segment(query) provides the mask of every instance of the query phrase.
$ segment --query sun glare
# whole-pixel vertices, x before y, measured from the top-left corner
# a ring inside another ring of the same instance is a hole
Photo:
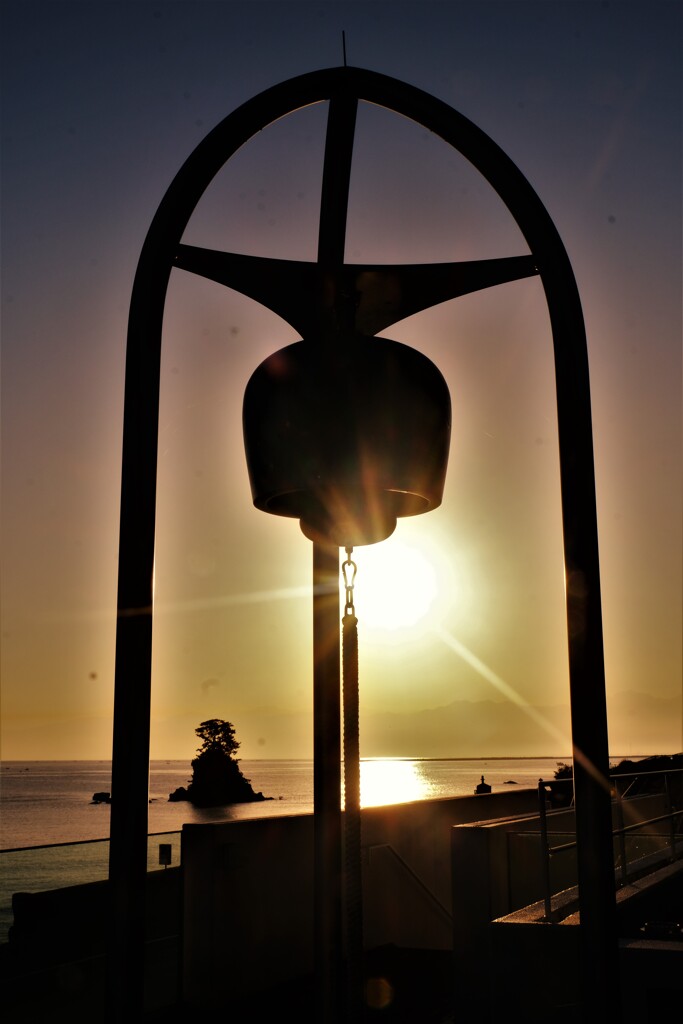
[[[419,763],[411,760],[383,759],[372,759],[361,761],[361,805],[364,807],[385,805],[424,799],[430,795],[430,785],[422,776]]]
[[[396,630],[414,626],[429,615],[438,593],[437,575],[433,565],[424,554],[415,547],[407,545],[399,541],[389,541],[360,548],[352,556],[358,567],[355,596],[356,612],[364,627],[386,630]]]

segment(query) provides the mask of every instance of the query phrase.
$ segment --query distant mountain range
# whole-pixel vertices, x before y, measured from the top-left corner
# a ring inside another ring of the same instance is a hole
[[[569,704],[540,707],[519,706],[509,701],[464,701],[408,712],[363,711],[361,715],[361,757],[400,757],[567,756],[572,752]],[[610,696],[608,703],[608,724],[611,755],[621,756],[656,753],[675,753],[683,750],[681,698],[655,698],[642,693],[623,692]],[[234,720],[241,743],[240,755],[245,758],[312,756],[312,721],[309,713],[263,709],[236,714]]]

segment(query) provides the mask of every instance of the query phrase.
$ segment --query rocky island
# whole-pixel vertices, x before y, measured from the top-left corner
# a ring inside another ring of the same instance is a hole
[[[236,740],[234,727],[230,722],[220,719],[212,719],[201,723],[195,732],[203,742],[191,764],[192,778],[187,787],[180,787],[169,795],[169,802],[188,801],[197,807],[206,808],[238,803],[261,801],[272,799],[254,791],[249,780],[242,774],[238,759],[234,756],[240,745]]]

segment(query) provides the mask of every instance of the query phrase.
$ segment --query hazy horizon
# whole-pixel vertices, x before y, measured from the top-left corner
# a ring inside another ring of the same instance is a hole
[[[556,757],[572,759],[569,705],[547,707],[519,706],[505,699],[478,701],[452,701],[449,705],[414,709],[405,712],[365,709],[360,716],[361,758],[457,760]],[[683,750],[681,722],[677,720],[678,699],[654,698],[631,692],[611,696],[610,757],[660,754],[673,755]],[[313,757],[313,720],[307,711],[287,711],[273,707],[262,707],[232,719],[240,745],[237,755],[240,760],[272,759],[309,760]],[[188,719],[176,725],[174,733],[158,729],[149,760],[192,760],[199,745],[194,730],[200,721]],[[92,752],[100,741],[95,733],[90,757],[18,756],[3,754],[2,762],[36,760],[109,760]],[[48,731],[38,731],[29,750],[51,749]],[[668,735],[662,735],[659,723],[663,716],[671,723]],[[416,746],[425,746],[425,736],[429,737],[430,753],[416,753]],[[63,734],[54,740],[56,750],[63,744]],[[512,738],[504,738],[507,730]]]

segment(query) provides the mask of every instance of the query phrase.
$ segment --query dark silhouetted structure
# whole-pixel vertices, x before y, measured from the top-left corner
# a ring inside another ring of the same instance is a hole
[[[582,310],[572,268],[556,228],[533,188],[503,151],[485,133],[446,104],[416,88],[374,72],[345,67],[306,74],[269,89],[245,103],[212,130],[184,163],[165,195],[149,229],[138,264],[131,301],[126,365],[116,657],[110,879],[112,894],[111,1002],[113,1019],[121,1022],[134,1015],[142,1000],[154,546],[160,350],[166,289],[173,268],[197,273],[245,293],[278,313],[306,338],[325,338],[338,322],[349,334],[372,336],[400,319],[445,300],[506,281],[538,274],[547,299],[555,358],[566,592],[584,994],[598,1020],[615,1011],[607,995],[618,991],[608,752],[598,546],[588,360]],[[366,101],[405,115],[441,137],[471,162],[501,197],[525,238],[529,252],[512,258],[425,266],[345,265],[344,259],[347,201],[357,104]],[[266,259],[185,246],[180,239],[196,204],[218,171],[248,139],[277,119],[304,105],[326,101],[329,105],[317,262],[305,263]],[[339,651],[334,641],[339,623],[338,548],[327,540],[316,540],[313,547],[314,621],[314,735],[318,942],[325,1007],[320,1019],[337,1020],[341,923]],[[393,301],[383,299],[389,280]]]

